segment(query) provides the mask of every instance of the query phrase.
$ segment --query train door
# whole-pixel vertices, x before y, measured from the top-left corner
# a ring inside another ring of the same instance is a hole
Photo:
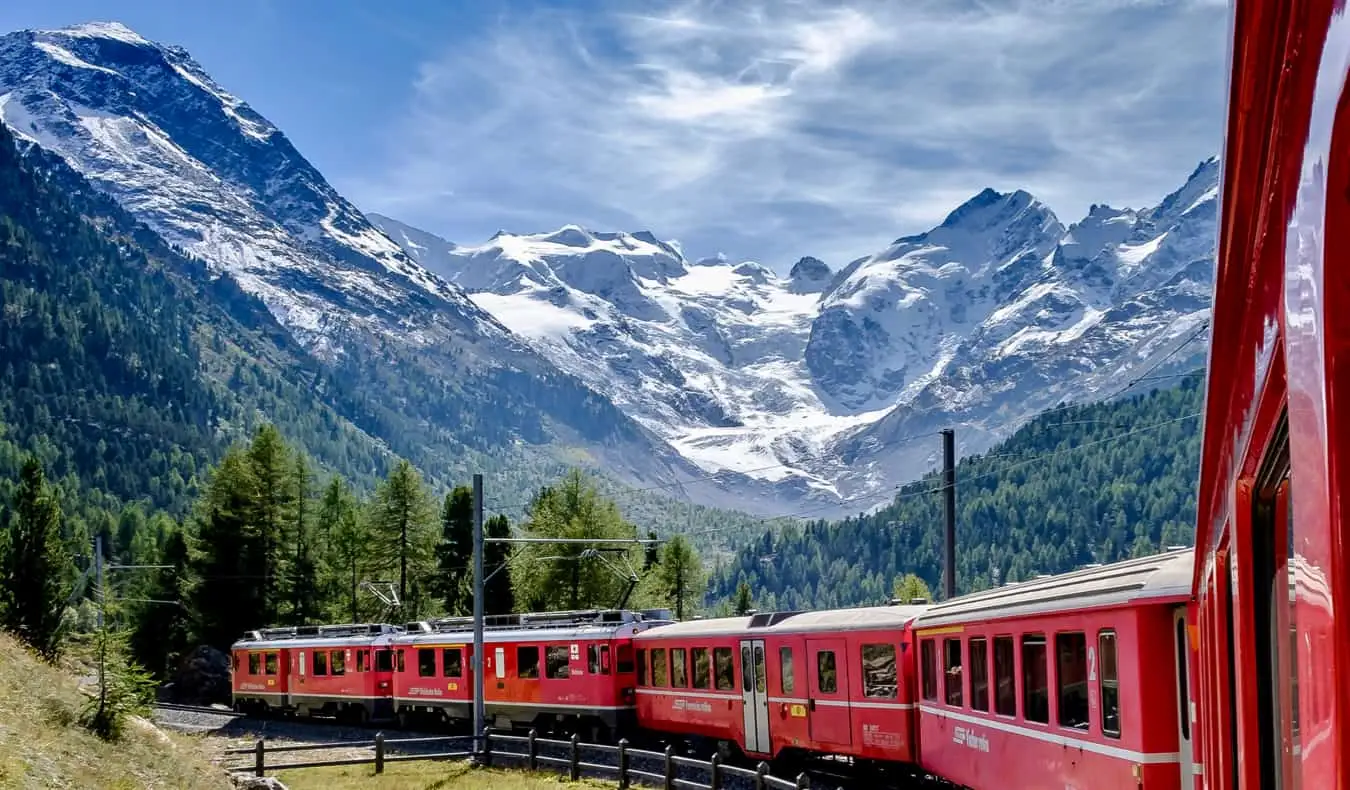
[[[745,742],[744,751],[764,754],[771,753],[769,733],[769,717],[764,640],[758,639],[740,641],[742,676],[742,687]]]
[[[811,739],[820,745],[851,746],[851,726],[849,709],[846,642],[842,639],[808,639],[807,644],[809,685],[808,710]]]
[[[1179,748],[1181,787],[1185,790],[1191,790],[1195,782],[1195,768],[1192,726],[1194,722],[1189,666],[1188,662],[1189,648],[1185,607],[1177,607],[1173,613],[1174,658],[1177,690],[1177,721],[1179,729]]]

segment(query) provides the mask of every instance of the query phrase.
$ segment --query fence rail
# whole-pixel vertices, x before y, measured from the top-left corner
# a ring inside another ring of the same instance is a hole
[[[748,781],[752,790],[804,790],[811,787],[808,776],[801,772],[794,781],[770,775],[768,763],[761,762],[753,769],[723,764],[717,754],[708,762],[674,755],[672,746],[661,752],[632,749],[625,738],[616,745],[585,744],[575,735],[568,741],[538,738],[534,729],[526,736],[494,734],[489,727],[479,736],[468,735],[388,739],[378,732],[372,742],[335,742],[312,744],[268,745],[260,738],[252,747],[223,750],[224,755],[253,757],[252,765],[236,765],[229,769],[236,772],[251,772],[260,778],[270,771],[332,766],[373,765],[377,774],[383,773],[385,763],[428,760],[473,759],[490,768],[498,758],[521,762],[530,771],[555,770],[565,774],[572,780],[579,780],[583,772],[603,775],[616,781],[622,790],[639,783],[669,790],[729,790],[727,779],[733,777]],[[276,763],[266,761],[269,754],[339,749],[374,749],[371,757]],[[466,741],[472,744],[469,750],[400,754],[389,754],[387,748],[447,741]],[[698,782],[677,775],[680,766],[706,771],[708,782]],[[633,767],[634,759],[644,761],[660,761],[664,769],[662,774]],[[566,749],[566,756],[540,755],[541,746],[549,750]],[[595,755],[617,757],[613,764],[584,759]],[[523,745],[526,751],[513,751],[501,748],[508,745]]]

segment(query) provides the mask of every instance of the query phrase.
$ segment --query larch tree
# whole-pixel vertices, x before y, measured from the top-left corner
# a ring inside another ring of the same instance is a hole
[[[0,549],[0,579],[6,580],[0,591],[6,600],[1,608],[4,627],[47,659],[54,659],[59,655],[62,635],[61,625],[69,589],[70,557],[61,536],[62,513],[56,494],[47,483],[41,463],[31,455],[24,463],[7,517],[8,525],[0,534],[8,535]]]
[[[348,616],[353,623],[359,621],[359,586],[362,574],[368,566],[368,551],[370,536],[366,523],[358,510],[358,503],[344,480],[335,476],[326,488],[319,506],[319,533],[325,536],[326,555],[324,588],[334,603],[334,616]]]
[[[377,488],[371,508],[372,545],[384,568],[397,569],[399,581],[398,592],[403,611],[411,617],[417,616],[423,606],[422,591],[434,572],[432,562],[434,547],[436,543],[436,512],[434,503],[427,491],[419,473],[407,460],[403,458]]]
[[[687,539],[679,534],[667,541],[661,552],[659,564],[655,567],[661,592],[674,609],[676,618],[682,620],[687,612],[701,604],[707,588],[706,576],[697,554]]]

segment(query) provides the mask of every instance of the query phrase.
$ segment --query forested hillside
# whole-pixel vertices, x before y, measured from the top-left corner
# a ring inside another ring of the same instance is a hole
[[[1108,562],[1192,541],[1202,399],[1200,376],[1189,376],[1178,386],[1119,401],[1060,409],[1042,415],[985,455],[965,459],[957,466],[957,586],[960,593],[1066,570],[1091,562]],[[938,474],[901,488],[892,504],[870,515],[768,531],[713,574],[712,597],[728,601],[742,581],[748,583],[759,609],[790,609],[885,602],[890,596],[897,576],[913,571],[936,591],[942,590],[943,503]]]

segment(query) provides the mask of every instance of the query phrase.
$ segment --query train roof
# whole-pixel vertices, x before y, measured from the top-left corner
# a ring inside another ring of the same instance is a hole
[[[683,622],[664,626],[640,634],[634,639],[678,639],[725,636],[802,633],[843,630],[876,630],[905,627],[929,607],[921,605],[887,605],[814,611],[757,613],[751,616],[731,617]]]
[[[1025,581],[966,595],[933,605],[916,619],[917,629],[975,621],[1047,614],[1068,610],[1126,605],[1153,600],[1187,598],[1190,594],[1194,549],[1188,548]]]
[[[383,623],[341,624],[306,626],[291,626],[259,629],[247,632],[232,645],[231,649],[263,648],[283,645],[289,647],[339,646],[385,642],[390,638],[403,632],[401,627]]]

